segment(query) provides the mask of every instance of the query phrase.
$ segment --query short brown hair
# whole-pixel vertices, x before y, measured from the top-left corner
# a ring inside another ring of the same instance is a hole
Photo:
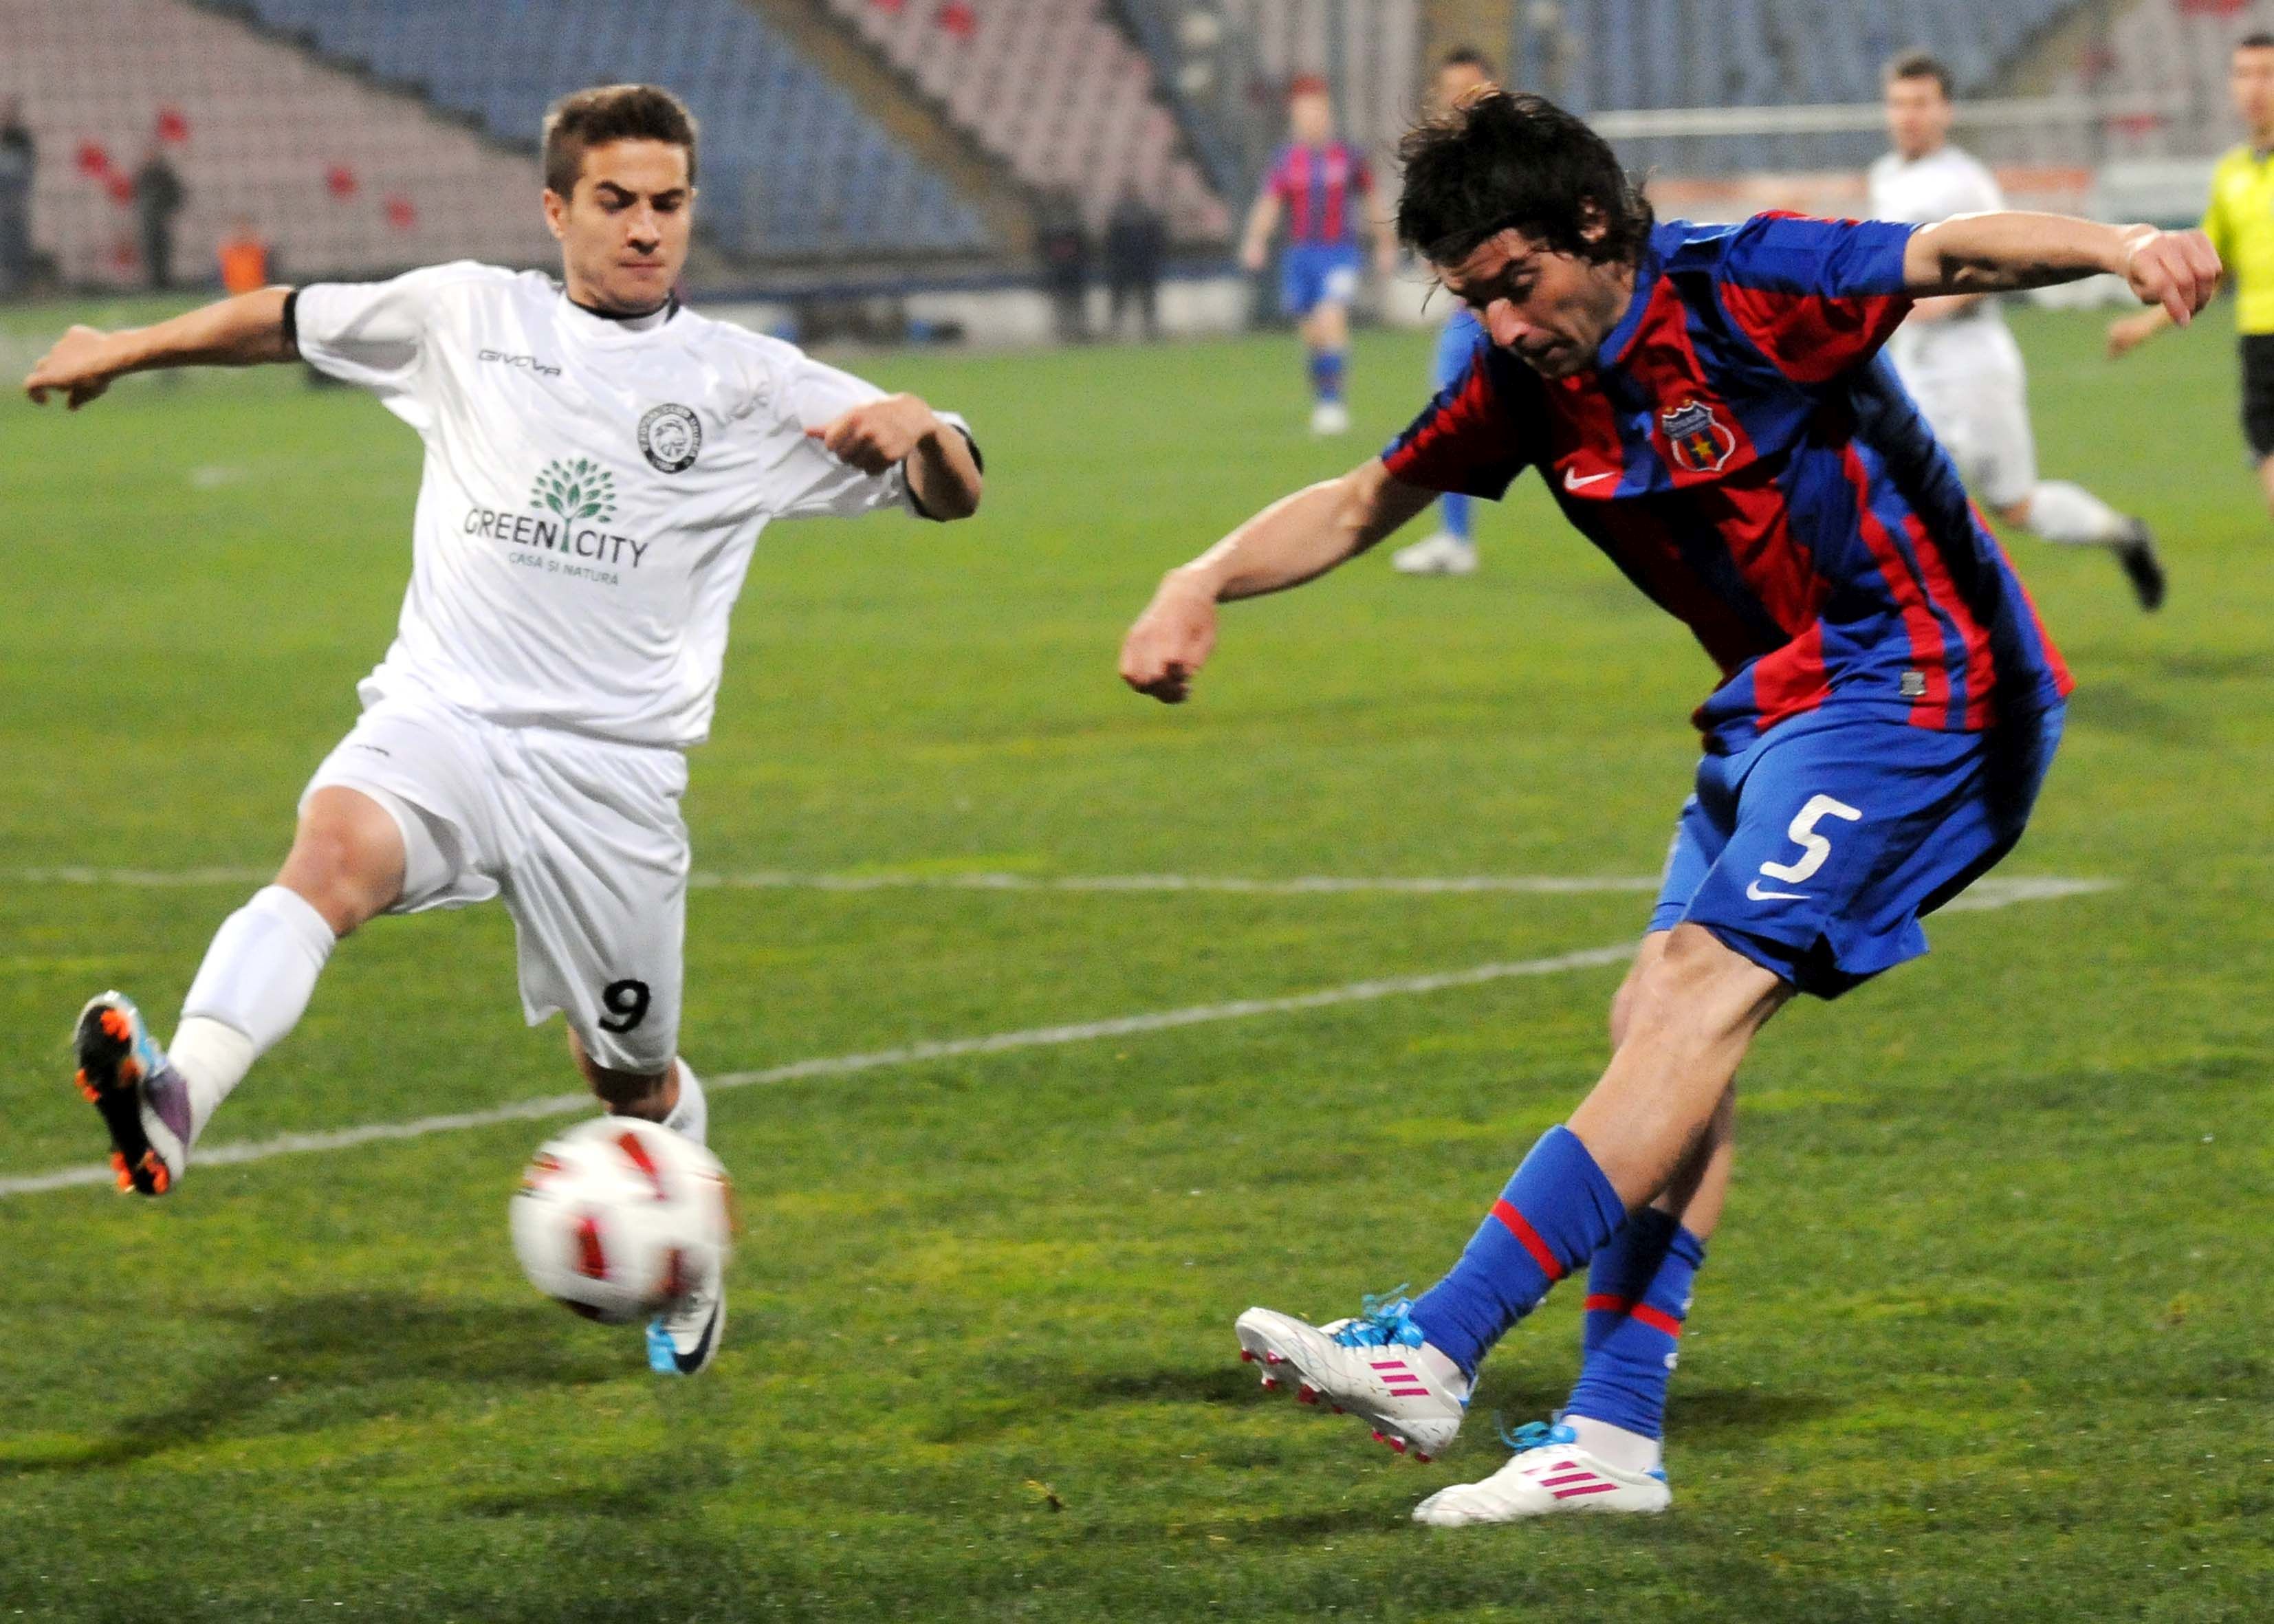
[[[1932,79],[1937,85],[1943,99],[1947,102],[1954,99],[1954,77],[1946,64],[1925,50],[1913,50],[1896,56],[1886,66],[1884,78],[1888,84],[1917,79]]]
[[[565,199],[572,196],[587,148],[624,139],[649,139],[678,146],[686,150],[689,185],[696,179],[697,124],[686,107],[671,91],[651,85],[621,84],[591,87],[560,98],[547,111],[542,127],[542,166],[546,188]]]

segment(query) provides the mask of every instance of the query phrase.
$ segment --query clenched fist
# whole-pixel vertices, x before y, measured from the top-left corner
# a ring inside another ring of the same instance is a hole
[[[871,476],[882,475],[907,459],[927,437],[941,427],[940,420],[925,401],[910,394],[892,395],[853,408],[824,425],[807,429],[804,433],[842,461]]]
[[[1133,688],[1169,703],[1182,703],[1189,695],[1192,681],[1212,652],[1217,628],[1217,605],[1214,591],[1178,572],[1166,577],[1151,602],[1126,635],[1121,654],[1119,673]]]
[[[50,392],[64,393],[67,408],[74,410],[102,395],[117,374],[109,335],[94,327],[74,325],[69,329],[35,365],[25,380],[25,390],[34,404],[44,404]]]

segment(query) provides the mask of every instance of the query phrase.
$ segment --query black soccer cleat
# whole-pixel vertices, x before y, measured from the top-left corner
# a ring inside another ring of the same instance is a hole
[[[83,1096],[98,1109],[113,1144],[110,1162],[120,1192],[154,1196],[167,1193],[184,1171],[191,1133],[188,1090],[149,1033],[132,999],[112,990],[90,1000],[82,1010],[73,1034],[78,1066],[75,1080]]]
[[[2152,534],[2143,521],[2131,519],[2127,538],[2115,545],[2114,553],[2143,611],[2151,613],[2160,608],[2166,594],[2166,575],[2154,545]]]

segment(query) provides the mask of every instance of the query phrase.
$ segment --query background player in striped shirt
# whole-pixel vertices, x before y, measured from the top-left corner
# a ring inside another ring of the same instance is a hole
[[[2231,59],[2230,94],[2249,139],[2225,154],[2215,171],[2202,228],[2233,273],[2242,381],[2244,435],[2257,464],[2263,499],[2274,511],[2274,32],[2247,34],[2236,46]],[[2172,324],[2165,312],[2152,310],[2118,320],[2109,330],[2109,354],[2118,359]]]
[[[1478,560],[1473,537],[1473,499],[1461,492],[1449,492],[1439,500],[1440,527],[1426,538],[1400,549],[1392,557],[1393,567],[1403,574],[1465,575],[1475,572]],[[1442,390],[1456,385],[1486,341],[1483,330],[1468,307],[1454,302],[1432,355],[1432,387]],[[1442,112],[1494,86],[1494,71],[1487,57],[1472,48],[1462,47],[1448,52],[1434,78],[1432,110]]]
[[[1139,691],[1178,702],[1215,645],[1218,604],[1302,584],[1380,542],[1447,489],[1496,499],[1525,468],[1538,468],[1567,518],[1652,598],[1688,624],[1721,673],[1694,719],[1706,743],[1641,948],[1611,1011],[1613,1059],[1577,1110],[1533,1146],[1448,1274],[1418,1299],[1369,1300],[1359,1315],[1322,1326],[1258,1307],[1238,1321],[1241,1353],[1310,1400],[1359,1415],[1398,1451],[1431,1456],[1456,1436],[1484,1355],[1565,1274],[1589,1268],[1582,1371],[1563,1414],[1517,1434],[1515,1457],[1489,1480],[1441,1491],[1416,1510],[1429,1523],[1501,1522],[1568,1510],[1657,1511],[1669,1503],[1659,1440],[1681,1325],[1730,1179],[1735,1071],[1757,1034],[1796,991],[1830,998],[1925,950],[1920,917],[1955,897],[2017,842],[2059,736],[2069,680],[2001,549],[1977,518],[1954,468],[1879,351],[1919,297],[2022,289],[2111,272],[2184,323],[2214,295],[2219,263],[2206,237],[2022,213],[1968,215],[1925,227],[1764,215],[1732,227],[1657,222],[1600,136],[1540,98],[1490,93],[1409,136],[1398,233],[1481,318],[1492,348],[1376,460],[1275,503],[1164,581],[1124,643],[1121,673]],[[1374,1198],[1385,1214],[1402,1211],[1395,1186]]]
[[[2055,544],[2105,547],[2117,560],[2145,611],[2161,607],[2165,575],[2143,520],[2120,513],[2079,483],[2039,479],[2023,359],[1993,295],[1977,294],[1922,300],[1889,344],[1888,353],[1904,383],[1957,465],[1969,490],[2004,522]],[[2005,199],[1990,169],[1947,139],[1954,111],[1950,70],[1925,52],[1897,57],[1885,74],[1884,101],[1892,147],[1869,171],[1870,214],[1875,218],[1923,225],[1961,214],[2002,210]]]
[[[1346,432],[1351,422],[1344,398],[1350,309],[1358,294],[1365,266],[1360,238],[1372,237],[1381,274],[1394,272],[1396,243],[1388,225],[1373,212],[1376,188],[1365,154],[1335,135],[1331,99],[1323,82],[1313,77],[1294,81],[1289,104],[1291,141],[1277,153],[1246,224],[1239,256],[1243,267],[1254,274],[1265,270],[1272,235],[1284,222],[1288,239],[1281,260],[1280,297],[1283,313],[1295,320],[1306,349],[1314,404],[1309,425],[1314,433],[1327,435]]]

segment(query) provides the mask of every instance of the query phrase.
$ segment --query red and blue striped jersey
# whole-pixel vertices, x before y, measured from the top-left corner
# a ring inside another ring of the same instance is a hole
[[[1694,716],[1712,750],[1735,750],[1784,720],[1832,705],[1878,711],[1925,728],[1970,732],[2039,713],[2067,694],[2073,683],[2010,561],[1966,496],[1956,470],[1879,350],[1910,309],[1901,264],[1912,226],[1765,214],[1730,227],[1666,222],[1653,231],[1629,309],[1601,344],[1594,371],[1553,381],[1490,344],[1382,455],[1389,474],[1410,485],[1496,499],[1525,467],[1538,467],[1566,517],[1653,600],[1687,623],[1724,679]]]
[[[1338,139],[1316,147],[1291,144],[1283,147],[1276,156],[1265,181],[1265,192],[1279,197],[1290,243],[1300,244],[1339,244],[1356,240],[1358,218],[1351,199],[1371,194],[1374,178],[1364,155]]]

